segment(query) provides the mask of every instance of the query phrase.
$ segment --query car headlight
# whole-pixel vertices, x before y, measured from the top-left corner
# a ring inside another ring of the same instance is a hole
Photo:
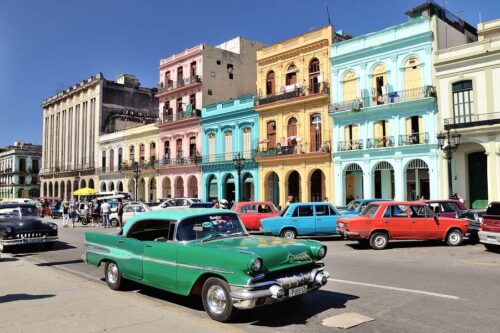
[[[255,258],[257,259],[253,260],[250,266],[251,271],[256,272],[260,271],[260,270],[262,267],[262,260],[259,258]]]
[[[12,232],[12,228],[8,226],[5,228],[5,232],[7,233],[11,233]]]
[[[318,251],[317,255],[319,259],[323,259],[326,256],[327,250],[326,246],[322,246]]]
[[[57,230],[57,228],[58,228],[56,224],[51,224],[51,226],[50,226],[53,230]]]

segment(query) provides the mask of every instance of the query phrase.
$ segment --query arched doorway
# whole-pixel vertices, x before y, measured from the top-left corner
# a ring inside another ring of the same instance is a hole
[[[117,185],[117,189],[119,192],[123,192],[124,191],[123,187],[123,183],[120,181],[118,181]],[[129,187],[129,191],[130,193],[130,189]]]
[[[17,198],[22,198],[23,196],[23,190],[24,190],[23,188],[19,188],[17,192]]]
[[[422,195],[426,199],[430,198],[429,170],[426,162],[420,159],[414,159],[409,162],[407,166],[405,174],[406,192],[406,199],[411,201],[418,200]]]
[[[57,182],[55,182],[54,187],[54,195],[55,197],[59,197],[59,183]]]
[[[109,186],[109,190],[111,191],[115,191],[115,187],[114,182],[110,182]]]
[[[394,185],[394,171],[393,167],[390,163],[386,161],[381,162],[377,163],[374,169],[374,198],[381,199],[390,199],[394,198],[394,192],[395,194]]]
[[[164,176],[162,182],[162,198],[170,198],[172,197],[171,184],[170,178],[168,176]]]
[[[277,174],[278,173],[272,172],[270,173],[269,173],[265,180],[265,185],[264,183],[265,191],[265,197],[266,201],[271,201],[274,205],[278,207],[279,205],[280,196],[279,191],[279,178]]]
[[[156,179],[157,178],[153,177],[150,182],[148,194],[148,198],[149,202],[156,202],[156,187],[157,189],[156,183]]]
[[[53,185],[51,181],[48,186],[48,195],[49,197],[53,197],[54,195],[53,189]]]
[[[63,181],[61,181],[60,186],[60,190],[61,198],[64,200],[69,200],[69,197],[66,197],[65,184],[65,182]]]
[[[179,176],[179,177],[176,178],[175,183],[175,197],[184,197],[184,183],[183,178]]]
[[[223,182],[224,185],[223,190],[224,188],[223,194],[223,198],[227,200],[231,203],[233,201],[235,201],[235,179],[233,175],[231,174],[227,174]]]
[[[358,199],[363,198],[363,172],[361,167],[356,163],[352,163],[347,166],[345,170],[345,204],[347,204],[354,199]]]
[[[80,188],[84,188],[87,187],[86,184],[86,180],[84,179],[82,179],[80,183]]]
[[[107,187],[105,182],[102,182],[101,185],[100,190],[101,192],[105,192],[107,191]]]
[[[36,198],[40,196],[40,193],[38,189],[37,189],[34,188],[29,190],[29,197],[32,198]]]
[[[323,173],[320,169],[316,169],[312,174],[310,180],[310,200],[313,202],[320,202],[324,200],[326,192],[325,182],[325,178]]]
[[[254,196],[255,198],[254,191],[254,179],[251,173],[245,173],[242,177],[242,195],[241,197],[242,201],[255,201]]]
[[[484,151],[480,151],[467,154],[469,197],[470,207],[473,209],[480,209],[485,208],[488,204],[488,187],[487,164],[487,156]]]
[[[66,193],[68,200],[71,200],[73,198],[71,185],[71,181],[69,179],[66,184]]]
[[[192,175],[188,178],[188,196],[192,198],[197,198],[199,197],[198,190],[198,182],[196,176]]]
[[[288,188],[287,195],[288,196],[292,195],[294,199],[295,202],[299,202],[302,200],[300,184],[301,183],[301,179],[300,174],[296,171],[294,170],[289,174],[287,184],[288,184]]]
[[[218,186],[217,177],[214,175],[210,175],[207,179],[206,187],[207,189],[207,200],[209,201],[218,200]]]
[[[94,189],[95,189],[94,181],[95,180],[91,179],[89,181],[89,188]]]
[[[145,202],[146,194],[145,182],[144,178],[142,178],[139,180],[138,187],[138,192],[137,197],[138,195],[138,200],[142,202]]]

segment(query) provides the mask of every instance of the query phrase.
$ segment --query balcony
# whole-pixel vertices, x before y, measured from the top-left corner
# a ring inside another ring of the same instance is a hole
[[[354,100],[330,104],[329,109],[329,113],[336,113],[350,111],[357,112],[364,108],[372,107],[404,102],[417,100],[425,98],[436,97],[436,92],[434,86],[423,86],[425,87],[413,89],[393,92],[382,95],[378,95],[362,98],[358,98]]]
[[[393,147],[395,144],[394,137],[392,136],[384,136],[382,137],[368,138],[366,144],[366,148],[369,149],[378,148],[382,148]]]
[[[294,84],[287,86],[282,87],[280,92],[278,93],[259,98],[255,102],[256,106],[268,104],[283,101],[309,96],[312,96],[322,94],[329,94],[329,87],[327,82],[323,82],[321,83],[317,83],[313,85],[307,86],[303,86],[298,84]]]
[[[180,90],[183,88],[187,88],[202,83],[202,77],[199,75],[194,75],[193,77],[181,79],[177,81],[171,81],[171,80],[166,83],[161,83],[157,85],[158,93],[157,95],[163,95],[168,92]]]
[[[168,114],[161,119],[159,123],[159,124],[163,124],[175,122],[175,121],[188,119],[192,118],[201,117],[201,110],[197,109],[193,109],[192,111],[184,111],[178,112],[174,114]]]
[[[149,161],[142,161],[138,162],[139,170],[143,170],[154,169],[158,160],[151,160]],[[135,165],[133,161],[128,161],[130,162],[125,162],[120,165],[119,168],[120,172],[125,171],[129,171],[134,170]]]
[[[444,119],[444,127],[446,130],[451,129],[469,128],[474,127],[492,125],[500,124],[500,112],[491,112],[493,113],[472,114],[468,114],[455,117],[449,118]]]
[[[257,158],[274,156],[299,155],[313,154],[322,153],[330,153],[330,141],[326,141],[318,144],[314,147],[310,147],[309,143],[292,145],[283,145],[277,144],[276,147],[270,148],[262,148],[255,152],[255,157]]]
[[[123,162],[121,165],[104,167],[100,167],[96,169],[96,172],[99,174],[105,174],[118,173],[122,171],[123,169]]]
[[[361,139],[357,139],[359,140],[341,141],[337,142],[337,151],[344,151],[359,150],[363,149],[363,140]]]
[[[400,135],[399,138],[399,146],[403,146],[419,144],[425,144],[429,143],[429,133],[427,132],[424,132],[420,133],[413,133],[405,135]]]
[[[7,174],[12,173],[12,168],[7,168],[5,169],[0,171],[0,174]]]
[[[156,161],[155,167],[162,167],[175,166],[184,165],[193,165],[197,164],[201,162],[202,157],[198,155],[184,157],[181,155],[176,156],[178,157],[172,158],[165,158],[161,160]]]
[[[205,155],[201,156],[201,165],[222,164],[233,164],[233,159],[235,158],[242,157],[246,160],[253,161],[256,153],[255,151],[246,151],[242,152],[237,152],[225,153]]]

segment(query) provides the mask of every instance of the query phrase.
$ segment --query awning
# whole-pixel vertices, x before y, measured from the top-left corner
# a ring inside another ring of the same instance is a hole
[[[226,184],[230,184],[235,183],[235,182],[234,178],[230,177],[232,178],[228,178],[226,181]]]
[[[244,183],[252,183],[253,185],[254,180],[252,176],[249,176],[245,178]]]

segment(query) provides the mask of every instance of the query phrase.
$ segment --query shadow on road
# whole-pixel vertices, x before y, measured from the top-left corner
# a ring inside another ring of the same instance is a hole
[[[79,259],[75,260],[71,260],[54,262],[48,262],[36,264],[38,266],[57,266],[70,264],[83,263],[83,260]]]
[[[56,295],[52,294],[33,295],[27,294],[8,294],[4,296],[0,296],[0,304],[3,303],[18,301],[32,300],[39,299],[54,297]]]
[[[19,259],[11,257],[3,258],[0,257],[0,262],[11,262],[18,261]]]
[[[33,244],[21,245],[9,248],[8,252],[10,252],[15,257],[25,257],[35,255],[39,252],[44,252],[57,251],[71,249],[75,249],[76,247],[69,244],[65,242],[58,241],[54,243],[53,248],[44,248],[43,244]]]
[[[385,250],[397,249],[408,248],[425,248],[442,247],[446,247],[446,243],[442,241],[390,241],[386,249]],[[364,245],[357,243],[348,243],[344,244],[354,249],[359,250],[374,250],[368,245]],[[478,245],[468,240],[464,240],[460,247]]]

